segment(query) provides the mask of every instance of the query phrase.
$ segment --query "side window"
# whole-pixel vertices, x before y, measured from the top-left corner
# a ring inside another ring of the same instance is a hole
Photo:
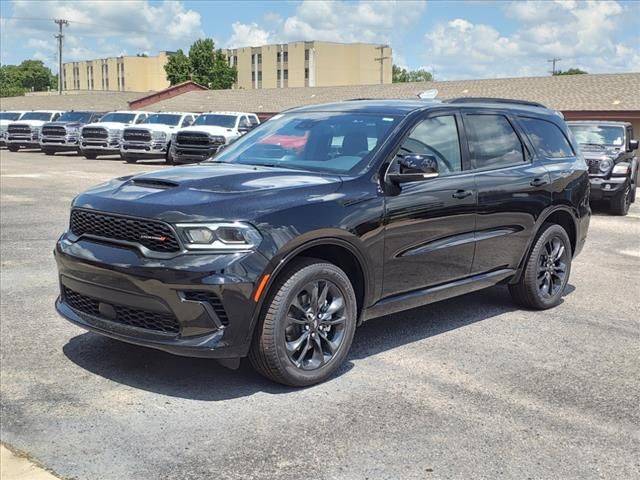
[[[629,147],[629,142],[634,139],[633,134],[633,130],[631,126],[630,126],[628,127],[627,128],[627,136],[626,143],[628,149]]]
[[[252,127],[253,126],[257,126],[259,123],[259,121],[257,117],[258,116],[252,115],[249,116],[249,121]]]
[[[470,114],[465,117],[465,125],[468,136],[470,153],[476,169],[499,168],[515,165],[525,161],[523,145],[506,116],[490,114]]]
[[[141,115],[139,115],[135,121],[135,124],[139,124],[143,122],[147,117],[146,113]]]
[[[251,126],[249,121],[246,116],[242,116],[240,119],[239,123],[239,127],[242,128],[248,128]]]
[[[455,116],[447,115],[426,119],[419,122],[407,139],[403,142],[397,155],[401,156],[412,154],[430,155],[436,158],[440,175],[444,174],[462,171],[461,154],[457,122]]]
[[[53,117],[51,121],[55,121],[62,115],[59,113],[55,113],[53,116]]]
[[[193,116],[189,115],[187,117],[186,115],[181,124],[181,127],[185,127],[190,126],[193,122]]]
[[[573,150],[567,139],[559,127],[551,122],[543,120],[524,117],[520,117],[520,121],[525,128],[528,136],[536,150],[546,158],[563,158],[575,156]]]

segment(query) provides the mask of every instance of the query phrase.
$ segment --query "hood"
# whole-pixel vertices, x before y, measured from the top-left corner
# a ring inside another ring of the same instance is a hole
[[[217,126],[201,125],[197,126],[193,126],[185,127],[179,130],[181,132],[185,131],[204,132],[213,135],[219,135],[224,136],[235,133],[235,129]]]
[[[11,123],[20,123],[19,119],[18,121],[5,119],[0,119],[0,126],[6,126],[10,124]]]
[[[84,127],[101,127],[107,129],[118,130],[122,130],[125,128],[134,125],[115,122],[94,122],[96,123],[92,123],[84,125]]]
[[[10,122],[10,124],[14,124],[18,125],[19,124],[24,125],[28,125],[31,127],[40,127],[46,123],[48,123],[47,121],[39,120],[17,120],[19,121]]]
[[[342,182],[339,176],[280,168],[231,164],[201,163],[115,179],[87,190],[76,198],[74,206],[143,217],[156,218],[172,223],[189,221],[252,220],[264,215],[299,204],[330,199]]]
[[[166,133],[177,131],[179,127],[156,123],[147,124],[128,125],[126,126],[127,130],[129,128],[142,129],[150,131],[157,131],[168,132]]]
[[[74,127],[78,128],[84,126],[85,126],[85,124],[81,122],[74,121],[64,122],[57,121],[55,122],[46,122],[44,126],[57,126]]]

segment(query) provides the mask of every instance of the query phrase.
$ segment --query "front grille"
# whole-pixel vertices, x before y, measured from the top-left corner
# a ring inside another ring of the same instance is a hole
[[[211,141],[209,136],[205,133],[199,132],[179,132],[176,137],[176,142],[177,146],[182,147],[196,147],[207,148],[217,146],[221,144],[221,142],[215,142]]]
[[[105,128],[97,127],[86,127],[82,129],[82,137],[89,139],[108,139],[108,132]]]
[[[126,241],[142,245],[150,250],[158,252],[176,252],[180,250],[180,246],[173,230],[167,225],[161,222],[150,220],[129,218],[83,210],[74,209],[71,214],[70,227],[72,232],[76,235],[91,235],[107,239]]]
[[[224,326],[229,325],[229,320],[226,311],[219,297],[214,293],[207,291],[185,291],[184,296],[185,300],[192,301],[209,303]]]
[[[21,124],[17,124],[13,125],[9,125],[8,128],[8,134],[26,135],[30,135],[31,133],[31,129],[29,125]]]
[[[44,126],[42,130],[42,136],[62,137],[66,136],[66,130],[64,126]]]
[[[63,286],[62,290],[64,302],[76,311],[110,321],[129,326],[171,334],[179,334],[179,325],[176,319],[173,315],[119,305],[113,304],[109,304],[115,312],[115,318],[107,318],[102,315],[100,311],[100,301],[92,297],[81,294]]]
[[[147,142],[151,141],[151,134],[148,130],[142,129],[128,129],[124,131],[123,138],[126,141]]]
[[[599,164],[600,166],[600,161],[597,159],[586,159],[586,160],[588,167],[588,173],[591,174],[598,174],[602,175],[604,173],[600,171]]]

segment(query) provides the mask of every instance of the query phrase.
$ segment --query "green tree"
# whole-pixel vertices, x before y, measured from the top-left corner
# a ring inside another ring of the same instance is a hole
[[[554,76],[571,75],[587,74],[588,72],[582,70],[578,68],[570,68],[566,71],[558,70],[553,73]]]
[[[189,59],[180,48],[179,50],[170,56],[167,63],[164,67],[167,77],[167,79],[172,86],[186,81],[190,79],[191,68]]]
[[[229,66],[226,58],[221,49],[216,50],[212,39],[199,39],[191,45],[188,55],[185,55],[183,51],[179,50],[170,57],[165,69],[169,83],[173,85],[190,80],[213,89],[227,89],[231,88],[236,79],[237,71],[234,67]]]
[[[392,65],[392,79],[393,83],[418,82],[422,82],[433,81],[433,75],[429,72],[423,69],[412,70],[408,70],[400,67],[396,65]]]
[[[45,91],[50,84],[51,76],[51,70],[47,67],[44,64],[41,60],[24,60],[19,66],[22,77],[22,85],[26,90],[39,91]]]

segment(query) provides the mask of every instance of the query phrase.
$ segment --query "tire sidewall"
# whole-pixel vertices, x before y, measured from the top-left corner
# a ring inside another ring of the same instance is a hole
[[[354,335],[357,317],[356,300],[352,285],[344,272],[334,265],[325,263],[317,263],[305,267],[290,276],[280,288],[278,294],[284,289],[287,289],[277,307],[275,314],[274,340],[277,359],[281,371],[285,376],[287,381],[300,385],[308,385],[320,382],[329,377],[344,361],[349,351]],[[335,284],[345,299],[345,311],[346,321],[344,338],[337,352],[328,363],[317,369],[309,371],[301,370],[291,363],[288,357],[285,346],[285,320],[290,304],[301,288],[312,281],[321,279],[328,280]]]
[[[526,274],[527,278],[527,282],[531,288],[535,289],[535,298],[537,303],[539,303],[539,307],[545,309],[553,307],[559,304],[563,295],[569,280],[572,266],[572,257],[571,255],[572,249],[570,240],[564,228],[558,225],[554,224],[544,230],[537,239],[529,260]],[[538,269],[538,260],[546,242],[551,238],[556,236],[561,239],[568,254],[566,265],[566,273],[564,283],[561,289],[554,295],[548,298],[542,296],[538,288],[538,281],[537,277]]]

